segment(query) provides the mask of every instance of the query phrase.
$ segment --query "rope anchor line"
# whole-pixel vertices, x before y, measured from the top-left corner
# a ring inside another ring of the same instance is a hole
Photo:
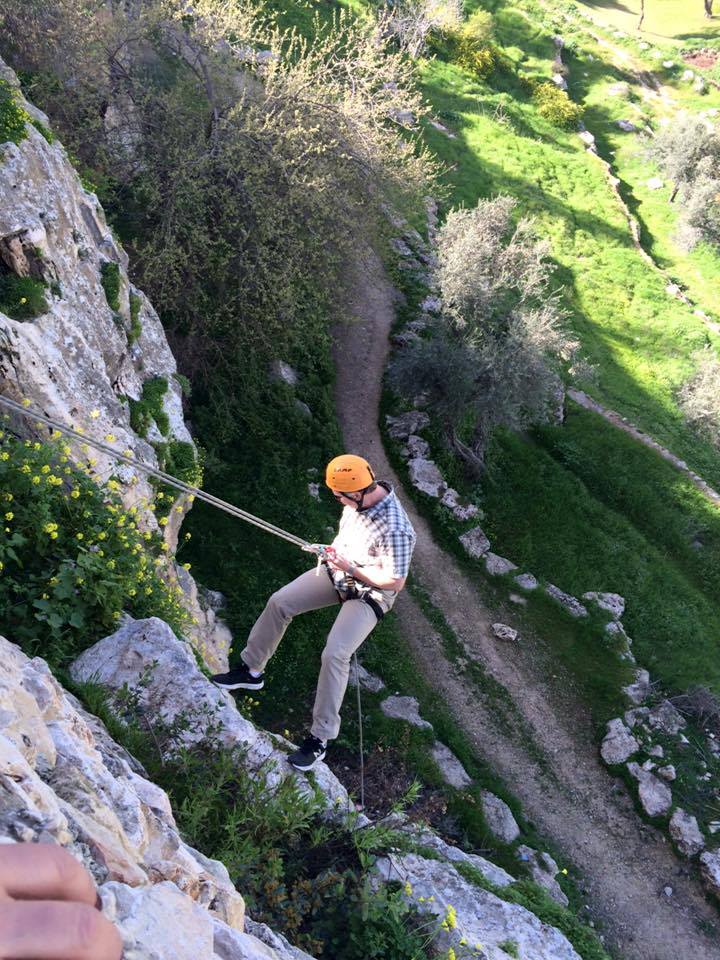
[[[259,528],[265,532],[286,540],[304,551],[317,555],[318,559],[316,575],[320,574],[320,566],[327,553],[327,545],[309,542],[222,499],[187,484],[175,477],[114,449],[109,445],[93,438],[7,397],[0,395],[0,405],[24,417],[43,423],[62,434],[86,444],[116,460],[121,461],[145,474],[156,478],[178,490]],[[362,735],[362,713],[360,699],[360,679],[357,655],[353,654],[357,692],[360,738],[360,780],[361,806],[364,807],[364,765]]]

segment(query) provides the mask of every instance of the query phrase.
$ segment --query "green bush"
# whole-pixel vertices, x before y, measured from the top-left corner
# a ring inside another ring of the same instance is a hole
[[[101,266],[101,283],[103,287],[109,307],[116,313],[120,311],[120,301],[119,297],[120,289],[120,269],[117,263],[109,261],[105,261]]]
[[[139,317],[139,314],[142,302],[141,298],[137,295],[131,292],[129,296],[130,312],[131,323],[128,335],[128,345],[131,345],[138,340],[142,332],[142,323]]]
[[[8,142],[18,144],[27,136],[26,123],[31,120],[29,114],[18,104],[15,91],[6,80],[0,79],[0,144]]]
[[[6,432],[0,432],[0,607],[3,611],[3,630],[31,654],[40,654],[57,667],[113,628],[123,608],[136,617],[160,616],[181,632],[188,619],[179,602],[177,590],[165,584],[156,571],[155,559],[163,553],[160,537],[139,530],[137,506],[126,511],[118,495],[120,485],[112,479],[102,488],[92,477],[92,458],[84,470],[70,462],[71,449],[58,435],[46,442],[22,440]]]
[[[0,311],[17,321],[28,321],[36,318],[47,312],[49,308],[45,296],[46,286],[42,281],[29,277],[19,277],[5,268],[0,263]]]
[[[130,410],[130,421],[132,429],[140,436],[145,437],[153,420],[162,434],[167,437],[170,430],[169,419],[163,408],[163,398],[168,388],[168,383],[166,378],[158,376],[149,379],[144,382],[140,401],[128,398]]]
[[[571,100],[567,93],[549,81],[531,81],[532,98],[538,108],[538,113],[545,119],[558,126],[566,128],[575,127],[583,116],[583,108]]]
[[[54,135],[51,130],[40,121],[36,119],[31,119],[30,122],[41,134],[47,142],[49,144],[53,144],[55,139]]]
[[[482,36],[483,31],[475,28],[469,24],[465,24],[460,28],[446,28],[434,46],[447,56],[450,61],[467,70],[480,79],[487,79],[493,71],[497,63],[498,52],[495,46]]]

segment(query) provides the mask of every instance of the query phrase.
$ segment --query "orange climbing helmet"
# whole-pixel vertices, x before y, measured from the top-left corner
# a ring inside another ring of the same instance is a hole
[[[357,492],[365,490],[375,482],[375,476],[368,462],[360,456],[349,454],[344,454],[331,459],[326,468],[326,485],[330,488],[343,493]]]

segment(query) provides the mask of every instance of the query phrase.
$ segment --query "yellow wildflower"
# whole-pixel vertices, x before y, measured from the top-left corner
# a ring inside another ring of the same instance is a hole
[[[72,499],[78,499],[80,496],[80,491],[76,488],[75,488],[71,491],[70,495]]]
[[[5,520],[10,521],[14,518],[14,513],[10,511],[9,511],[5,513]]]
[[[32,483],[37,486],[40,482],[40,476],[36,475],[32,477]]]
[[[0,454],[0,459],[6,462],[9,458],[9,453],[5,451]]]
[[[97,409],[93,409],[89,414],[92,419],[97,419],[100,415],[100,411]]]
[[[30,406],[31,402],[29,398],[23,398],[21,402],[22,406],[26,408]]]

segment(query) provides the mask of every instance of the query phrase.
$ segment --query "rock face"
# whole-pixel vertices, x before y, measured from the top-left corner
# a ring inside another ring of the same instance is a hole
[[[150,718],[157,717],[169,722],[187,714],[198,719],[182,734],[183,743],[190,744],[206,740],[208,724],[220,727],[216,737],[219,743],[229,747],[240,747],[246,751],[244,765],[252,771],[261,771],[267,779],[268,789],[272,789],[288,776],[298,776],[299,789],[311,794],[312,788],[302,775],[296,775],[285,759],[290,746],[282,737],[273,737],[259,730],[239,713],[230,694],[215,686],[199,669],[189,646],[177,639],[168,625],[157,618],[136,621],[130,620],[114,634],[105,638],[84,652],[71,666],[71,674],[76,681],[93,681],[115,691],[126,685],[138,689],[139,702]],[[349,803],[347,792],[322,762],[313,769],[314,777],[332,805],[347,810]]]
[[[601,746],[601,754],[604,761],[610,765],[623,764],[639,749],[639,743],[632,735],[629,730],[620,719],[613,719],[607,723],[607,732]]]
[[[31,407],[62,423],[80,428],[99,441],[112,433],[118,452],[130,450],[137,460],[157,468],[158,458],[151,441],[193,443],[183,418],[181,385],[176,378],[177,367],[158,316],[146,296],[131,284],[127,275],[128,257],[113,237],[97,197],[83,187],[59,140],[49,144],[35,127],[27,125],[27,137],[18,145],[5,143],[0,154],[0,251],[5,251],[4,264],[21,275],[31,271],[50,285],[45,291],[48,311],[31,321],[17,321],[0,312],[0,391],[13,399],[29,398]],[[197,587],[189,574],[169,568],[168,575],[180,583],[190,615],[199,621],[188,631],[197,649],[203,648],[210,670],[223,670],[227,662],[228,632],[214,614],[198,603]],[[141,505],[155,493],[144,474],[129,465],[118,463],[102,453],[93,451],[97,473],[105,478],[114,473],[122,480],[121,496],[128,507],[138,505],[141,525],[150,530],[159,530],[154,512]],[[161,404],[169,424],[169,436],[163,436],[153,420],[146,439],[132,430],[128,399],[140,400],[145,382],[161,377],[168,385]],[[181,494],[162,533],[171,549],[175,549],[182,519],[190,504]],[[110,306],[102,283],[102,269],[116,268],[119,284],[117,308]],[[15,75],[0,58],[0,76],[17,88]],[[85,464],[87,455],[75,441],[70,442],[72,458]],[[18,94],[29,114],[48,126],[47,118]],[[32,420],[18,418],[13,427],[26,434],[33,431]]]
[[[173,892],[172,896],[212,922],[212,916],[242,931],[245,906],[221,862],[209,860],[185,844],[178,833],[166,793],[146,779],[139,764],[111,739],[102,722],[88,714],[74,697],[63,690],[40,658],[29,659],[15,645],[0,637],[0,712],[3,718],[0,739],[0,836],[20,841],[54,842],[66,847],[87,865],[97,882],[129,891],[132,886],[146,891],[156,882]]]
[[[489,829],[495,837],[505,843],[512,843],[520,836],[520,829],[508,805],[501,799],[488,791],[481,791],[481,798],[482,811]]]
[[[682,808],[677,808],[671,817],[669,826],[670,834],[680,853],[689,858],[694,856],[704,848],[705,842],[695,817],[685,812]]]
[[[463,944],[483,944],[483,956],[491,960],[506,960],[507,956],[501,945],[513,940],[517,943],[518,955],[525,960],[579,960],[579,956],[564,935],[540,921],[521,906],[504,901],[494,894],[468,882],[451,865],[412,854],[403,856],[380,858],[374,868],[383,880],[408,884],[406,896],[423,913],[432,914],[441,922],[450,906],[456,911],[457,926],[448,930],[441,928],[437,942],[438,954],[454,949],[457,956],[463,956]]]

